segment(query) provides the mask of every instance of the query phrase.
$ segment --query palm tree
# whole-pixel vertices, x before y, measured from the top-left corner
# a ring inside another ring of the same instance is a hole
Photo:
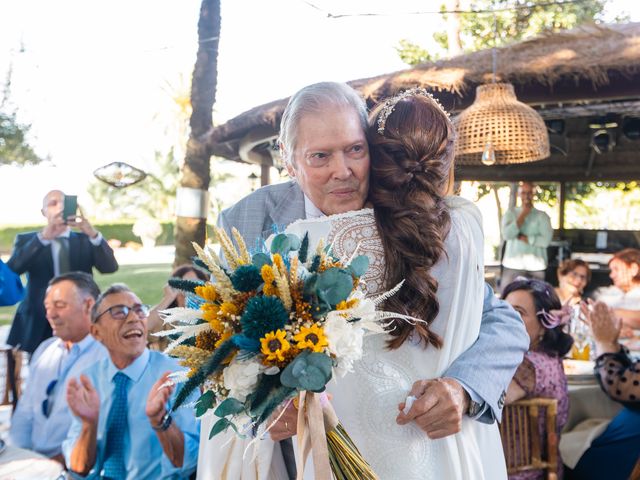
[[[212,112],[215,101],[217,78],[217,60],[221,19],[220,10],[220,0],[202,0],[198,25],[199,46],[192,81],[191,98],[192,112],[190,120],[190,132],[180,184],[182,188],[194,189],[204,195],[208,190],[210,182],[210,162],[211,152],[207,142],[207,134],[212,128]],[[206,237],[206,211],[201,214],[204,218],[199,218],[178,216],[176,224],[175,245],[176,249],[174,264],[188,263],[194,254],[191,242],[203,244]]]

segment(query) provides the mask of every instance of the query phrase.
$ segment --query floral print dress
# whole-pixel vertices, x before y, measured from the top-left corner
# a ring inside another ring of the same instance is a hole
[[[558,407],[556,423],[556,428],[558,436],[568,419],[569,407],[569,402],[567,380],[563,368],[562,359],[542,351],[528,351],[525,356],[514,377],[514,381],[526,392],[525,398],[541,397],[546,398],[554,398],[558,400]],[[510,480],[535,480],[545,478],[544,470],[533,470],[509,475]],[[539,420],[539,430],[542,441],[542,451],[545,452],[546,424],[544,411],[540,411]],[[558,451],[558,477],[562,479],[562,461]],[[517,432],[515,438],[519,438]]]

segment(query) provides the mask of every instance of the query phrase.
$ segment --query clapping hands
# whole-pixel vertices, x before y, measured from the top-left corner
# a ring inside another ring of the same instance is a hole
[[[82,422],[90,424],[97,425],[100,408],[100,397],[87,376],[81,374],[79,382],[73,377],[68,383],[67,390],[67,402],[73,414],[79,418]]]
[[[169,378],[171,372],[167,371],[160,378],[152,387],[148,396],[146,405],[145,412],[151,423],[155,426],[159,425],[166,411],[166,406],[169,399],[175,388],[175,386]]]
[[[605,303],[589,301],[589,304],[583,302],[581,305],[581,311],[583,314],[586,322],[591,328],[595,340],[598,355],[605,353],[613,353],[619,350],[618,338],[619,338],[622,326],[622,320],[616,317],[613,309],[608,307]]]

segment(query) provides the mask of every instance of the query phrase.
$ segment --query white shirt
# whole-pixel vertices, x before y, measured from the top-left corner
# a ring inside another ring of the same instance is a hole
[[[312,219],[324,217],[325,215],[320,209],[315,206],[312,201],[308,198],[306,194],[304,195],[305,215],[305,219]]]
[[[602,301],[610,307],[618,309],[633,310],[640,310],[640,287],[631,289],[625,293],[622,289],[612,285],[612,286],[599,288],[595,295],[597,301]]]
[[[42,245],[46,246],[51,245],[52,257],[53,263],[54,277],[60,275],[59,259],[60,243],[55,241],[44,239],[40,231],[39,233],[38,231],[37,236]],[[103,238],[100,232],[98,232],[98,235],[94,238],[89,237],[90,242],[95,246],[99,246],[103,239]],[[70,237],[71,231],[69,228],[55,238],[64,238],[69,239]]]
[[[33,354],[29,367],[29,376],[26,388],[18,402],[16,410],[12,418],[8,442],[19,447],[33,450],[50,457],[62,453],[61,447],[71,423],[72,418],[66,400],[66,391],[68,379],[78,377],[79,373],[95,362],[108,356],[107,350],[89,334],[85,338],[68,349],[63,341],[57,337],[53,337],[43,342]],[[43,411],[43,403],[46,399],[49,405],[50,411],[48,418]],[[50,396],[45,392],[53,380],[57,380]]]

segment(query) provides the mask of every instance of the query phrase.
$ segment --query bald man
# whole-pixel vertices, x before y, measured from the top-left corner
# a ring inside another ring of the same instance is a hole
[[[47,286],[51,279],[69,271],[81,271],[91,274],[94,268],[103,273],[113,273],[119,268],[113,251],[98,231],[94,229],[86,217],[76,215],[63,219],[64,192],[52,189],[43,199],[42,215],[48,220],[46,225],[40,232],[30,232],[17,235],[11,257],[6,264],[16,273],[29,275],[24,299],[18,308],[12,324],[7,343],[32,354],[41,342],[53,335],[44,310],[44,299]]]

